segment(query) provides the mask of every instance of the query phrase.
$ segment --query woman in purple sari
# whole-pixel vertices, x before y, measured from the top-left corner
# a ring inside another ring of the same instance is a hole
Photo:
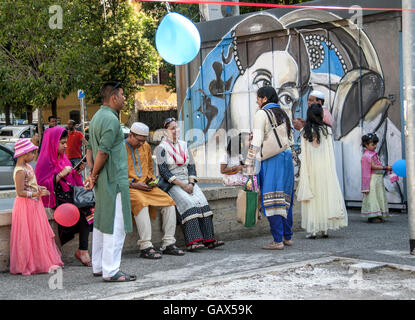
[[[36,178],[40,186],[45,186],[51,194],[47,197],[42,197],[43,202],[45,207],[55,209],[62,203],[73,203],[73,190],[72,186],[83,186],[81,171],[85,168],[85,164],[81,164],[77,170],[73,169],[70,162],[65,153],[68,132],[62,127],[57,126],[47,129],[44,133],[42,147],[36,164],[35,171]],[[93,212],[93,208],[80,208],[80,218],[76,225],[69,227],[65,227],[58,224],[58,233],[61,245],[73,239],[75,234],[79,232],[79,248],[75,255],[84,265],[91,266],[91,259],[88,252],[88,242],[89,234],[92,230]]]

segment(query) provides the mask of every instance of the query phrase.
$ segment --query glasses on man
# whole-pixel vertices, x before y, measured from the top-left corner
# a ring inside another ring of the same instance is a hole
[[[164,123],[164,128],[168,128],[167,127],[169,124],[170,123],[174,121],[175,121],[177,120],[173,117],[169,118],[167,118]]]

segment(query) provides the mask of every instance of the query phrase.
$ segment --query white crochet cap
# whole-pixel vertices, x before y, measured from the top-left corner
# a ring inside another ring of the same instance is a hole
[[[131,132],[136,134],[139,135],[144,136],[148,136],[149,134],[149,127],[143,123],[139,122],[134,122],[131,127],[130,130]]]
[[[324,100],[325,98],[324,92],[323,94],[322,92],[317,90],[313,90],[310,94],[310,96],[313,96],[319,99],[320,99]]]

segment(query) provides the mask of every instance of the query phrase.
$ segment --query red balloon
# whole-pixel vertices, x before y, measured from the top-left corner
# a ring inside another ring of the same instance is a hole
[[[70,227],[74,225],[78,222],[80,215],[78,208],[74,205],[70,203],[66,203],[59,205],[56,209],[54,213],[54,218],[57,223],[65,227]]]

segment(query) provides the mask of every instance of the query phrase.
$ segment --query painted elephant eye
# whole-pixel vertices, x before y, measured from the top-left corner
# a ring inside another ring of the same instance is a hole
[[[259,69],[254,72],[255,77],[252,83],[254,91],[255,90],[265,86],[272,86],[272,73],[265,69]]]
[[[280,103],[286,106],[290,106],[291,107],[294,101],[294,100],[288,93],[284,93],[280,95],[279,96]]]

